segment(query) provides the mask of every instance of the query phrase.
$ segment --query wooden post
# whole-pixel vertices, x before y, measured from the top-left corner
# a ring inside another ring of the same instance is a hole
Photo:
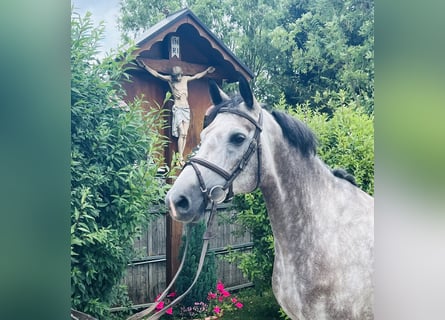
[[[171,74],[173,65],[181,67],[184,75],[194,75],[205,70],[211,65],[216,68],[215,72],[209,74],[205,77],[214,79],[220,84],[224,79],[230,83],[238,80],[240,73],[248,79],[252,79],[253,73],[235,57],[233,53],[217,38],[209,32],[207,28],[189,9],[184,9],[169,17],[168,23],[161,22],[150,28],[151,32],[142,40],[137,43],[138,48],[133,53],[147,65],[162,74]],[[162,105],[169,84],[151,75],[142,68],[129,68],[127,72],[131,76],[132,82],[122,81],[129,102],[136,97],[142,97],[148,102],[143,104],[145,109],[150,110],[153,106]],[[208,79],[203,78],[189,82],[189,99],[191,118],[184,154],[190,153],[192,149],[198,145],[204,117],[207,108],[212,104],[208,92]],[[166,218],[166,281],[170,282],[177,270],[180,262],[179,251],[182,235],[183,225],[173,220],[168,214]],[[172,153],[177,151],[177,140],[171,136],[171,118],[170,116],[168,129],[164,129],[161,133],[169,138],[171,143],[164,151],[166,164],[170,166]],[[164,107],[170,109],[172,104],[168,102]]]
[[[173,220],[170,215],[166,215],[166,226],[167,230],[166,235],[167,239],[166,240],[166,257],[167,261],[166,272],[166,283],[169,284],[176,273],[179,267],[180,262],[179,251],[182,236],[183,224],[179,222]]]
[[[183,224],[179,222],[172,219],[171,215],[168,212],[165,218],[166,220],[166,286],[170,283],[179,268],[180,260],[179,254],[182,237]],[[170,139],[170,143],[169,147],[164,150],[164,155],[167,163],[172,164],[172,152],[177,152],[177,144],[172,141],[171,133],[167,133]],[[167,183],[172,184],[173,182],[171,178],[167,179]]]

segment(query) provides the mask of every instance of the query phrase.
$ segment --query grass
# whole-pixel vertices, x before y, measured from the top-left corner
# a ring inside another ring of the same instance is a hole
[[[279,313],[280,308],[273,294],[271,289],[265,292],[259,293],[250,287],[249,289],[244,289],[234,294],[237,298],[237,299],[243,303],[243,308],[232,312],[227,312],[222,319],[239,320],[281,320]]]

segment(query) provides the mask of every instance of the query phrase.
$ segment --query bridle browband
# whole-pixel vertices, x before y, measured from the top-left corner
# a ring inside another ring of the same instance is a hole
[[[211,200],[219,204],[220,203],[230,201],[233,197],[233,182],[244,169],[254,152],[257,151],[258,165],[257,181],[255,189],[259,186],[261,179],[261,149],[260,136],[262,129],[262,114],[261,110],[257,121],[248,114],[238,109],[233,108],[240,102],[240,98],[235,100],[231,99],[223,102],[215,107],[217,110],[217,114],[222,113],[231,113],[246,119],[255,126],[255,132],[246,151],[237,164],[234,171],[230,173],[209,161],[195,156],[189,159],[185,166],[191,165],[195,172],[199,182],[201,191],[203,195],[206,205],[210,199]],[[201,173],[197,165],[200,165],[209,169],[216,173],[225,179],[226,183],[223,186],[219,185],[215,186],[208,190]]]
[[[232,183],[243,170],[256,149],[258,160],[258,167],[257,180],[255,189],[259,186],[261,179],[261,149],[260,136],[262,129],[262,111],[260,111],[258,121],[254,119],[246,113],[233,108],[241,102],[241,99],[230,99],[216,106],[217,110],[217,114],[225,112],[235,114],[248,120],[256,127],[255,132],[246,151],[238,163],[234,171],[230,173],[214,164],[204,159],[195,157],[190,158],[184,166],[191,165],[197,176],[206,206],[210,200],[211,206],[211,210],[206,222],[206,230],[203,236],[203,244],[196,275],[188,289],[182,294],[169,304],[154,314],[148,319],[153,320],[159,319],[167,310],[180,302],[190,291],[196,282],[202,270],[209,243],[212,236],[210,229],[217,209],[217,205],[225,201],[229,201],[233,196]],[[203,166],[215,172],[226,180],[224,186],[217,185],[208,190],[201,173],[197,165]],[[179,268],[171,282],[161,295],[158,297],[157,302],[161,301],[165,298],[181,272],[185,261],[189,240],[187,235],[189,226],[187,224],[185,249],[183,255]],[[137,320],[150,314],[155,310],[157,303],[154,303],[152,306],[127,318],[127,320]]]

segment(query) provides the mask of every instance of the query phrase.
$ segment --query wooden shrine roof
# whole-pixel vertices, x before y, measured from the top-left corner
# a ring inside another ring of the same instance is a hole
[[[191,74],[204,69],[209,66],[214,66],[217,70],[208,76],[213,78],[224,79],[228,82],[238,82],[239,72],[250,81],[253,77],[253,72],[241,61],[234,55],[232,51],[203,24],[190,9],[186,8],[170,15],[146,31],[137,42],[138,49],[134,53],[150,66],[155,62],[156,68],[159,72],[170,73],[172,63],[182,67],[184,74]],[[181,38],[183,55],[180,60],[171,61],[166,50],[166,42],[170,35],[178,36]]]

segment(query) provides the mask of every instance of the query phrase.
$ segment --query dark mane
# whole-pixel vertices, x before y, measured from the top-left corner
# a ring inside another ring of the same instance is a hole
[[[349,174],[346,170],[339,168],[332,170],[333,175],[339,178],[344,179],[348,181],[355,186],[357,186],[357,184],[353,175]]]
[[[300,150],[303,155],[307,157],[316,154],[317,141],[316,137],[312,131],[302,122],[286,114],[286,113],[274,110],[272,113],[273,116],[282,129],[285,137],[290,143],[291,145]]]

